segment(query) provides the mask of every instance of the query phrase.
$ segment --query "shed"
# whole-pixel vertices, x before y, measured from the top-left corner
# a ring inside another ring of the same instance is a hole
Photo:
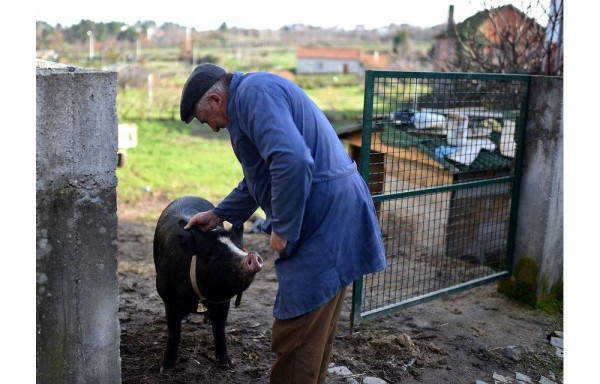
[[[409,256],[429,256],[442,255],[467,258],[483,263],[487,260],[500,261],[504,238],[498,234],[506,233],[510,211],[510,190],[505,184],[460,189],[417,195],[375,203],[389,254],[413,254]],[[374,122],[371,143],[370,171],[368,184],[372,195],[396,193],[458,184],[490,177],[500,177],[510,175],[515,148],[501,143],[514,138],[514,124],[511,120],[499,119],[504,126],[495,131],[491,128],[482,128],[491,118],[482,113],[469,128],[470,140],[478,140],[477,136],[488,136],[495,148],[481,148],[468,165],[452,159],[451,153],[457,153],[458,147],[449,146],[447,142],[447,124],[444,128],[418,129],[410,125],[399,125],[387,117],[380,117]],[[338,136],[346,145],[350,156],[361,166],[362,124],[337,129]],[[448,116],[461,111],[437,110],[441,114]]]

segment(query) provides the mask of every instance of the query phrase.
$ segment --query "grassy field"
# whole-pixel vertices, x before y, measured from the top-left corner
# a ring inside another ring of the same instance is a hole
[[[135,121],[138,126],[138,146],[128,150],[128,158],[124,166],[117,169],[118,185],[118,196],[121,201],[133,201],[141,199],[145,193],[151,191],[165,194],[171,198],[187,194],[200,195],[214,202],[222,198],[235,186],[242,176],[241,168],[231,149],[227,132],[214,133],[207,127],[194,122],[190,127],[181,122],[171,120],[149,121]]]

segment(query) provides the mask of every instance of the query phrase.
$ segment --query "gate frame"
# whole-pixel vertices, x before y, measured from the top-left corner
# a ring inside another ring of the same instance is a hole
[[[453,72],[426,72],[365,70],[365,82],[360,173],[367,184],[369,179],[373,118],[374,78],[454,79],[479,80],[496,80],[519,81],[525,82],[525,94],[522,98],[519,117],[515,134],[516,151],[515,156],[514,174],[492,180],[474,181],[448,186],[428,188],[405,192],[398,192],[387,195],[378,195],[373,197],[373,202],[389,200],[394,198],[410,196],[453,190],[464,189],[480,185],[488,185],[492,183],[501,183],[512,182],[510,215],[508,223],[506,270],[429,293],[362,313],[363,283],[363,276],[353,282],[352,297],[352,303],[350,315],[350,332],[364,320],[384,316],[412,306],[506,278],[512,275],[514,264],[516,230],[520,191],[520,186],[525,143],[525,129],[528,118],[528,114],[532,75],[524,74],[463,73]]]

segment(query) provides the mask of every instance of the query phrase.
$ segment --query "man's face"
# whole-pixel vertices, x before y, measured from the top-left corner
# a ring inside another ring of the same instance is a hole
[[[194,109],[194,117],[203,124],[207,124],[213,132],[218,132],[222,128],[227,128],[228,119],[225,107],[222,99],[217,97],[215,98],[209,96],[208,104],[208,108],[202,109],[200,107],[200,103],[197,103]]]

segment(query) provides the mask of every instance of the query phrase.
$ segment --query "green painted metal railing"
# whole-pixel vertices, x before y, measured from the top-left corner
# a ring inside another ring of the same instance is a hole
[[[358,326],[363,320],[392,313],[406,307],[505,278],[511,274],[512,269],[522,161],[522,153],[531,79],[530,75],[372,71],[366,72],[363,122],[359,164],[361,174],[369,187],[377,210],[386,249],[387,265],[385,271],[364,276],[352,285],[351,329]]]

